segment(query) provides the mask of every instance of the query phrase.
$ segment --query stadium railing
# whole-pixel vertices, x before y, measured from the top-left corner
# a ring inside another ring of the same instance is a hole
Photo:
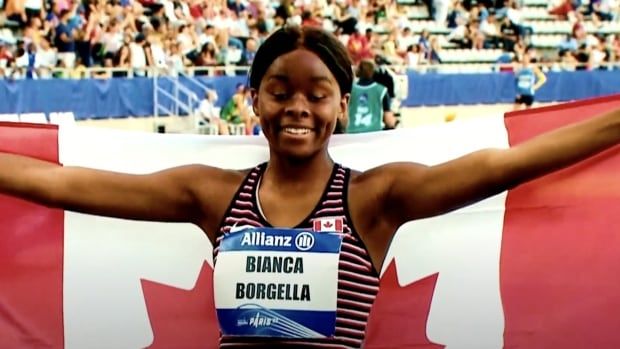
[[[84,78],[97,78],[104,79],[118,77],[131,78],[135,77],[180,76],[190,77],[201,76],[207,77],[230,76],[241,76],[246,75],[250,68],[249,66],[218,66],[216,67],[187,67],[182,70],[174,70],[166,68],[127,68],[123,67],[103,68],[76,68],[72,69],[62,68],[42,69],[45,73],[38,79],[61,78],[73,79]],[[513,68],[513,64],[481,63],[470,63],[456,64],[427,64],[413,67],[398,65],[390,65],[386,66],[398,74],[415,73],[445,73],[449,74],[468,73],[483,73],[509,71]],[[563,71],[586,70],[590,69],[587,63],[572,63],[551,62],[535,64],[544,71]],[[597,64],[593,70],[613,70],[620,69],[620,62],[603,62]],[[18,79],[25,79],[22,74],[18,74]],[[7,79],[11,75],[3,77]],[[21,68],[23,72],[25,68]]]

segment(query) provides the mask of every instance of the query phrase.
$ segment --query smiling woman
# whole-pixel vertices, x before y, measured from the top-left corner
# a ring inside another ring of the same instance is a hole
[[[307,49],[298,49],[277,58],[266,72],[263,83],[259,86],[251,86],[256,89],[253,95],[255,112],[261,116],[261,125],[266,137],[270,142],[272,152],[287,156],[307,158],[322,150],[326,145],[336,126],[336,120],[333,116],[345,113],[349,94],[342,95],[335,77],[321,61],[316,59],[317,55]],[[305,69],[297,69],[298,65],[305,67]]]
[[[261,115],[261,125],[264,133],[270,141],[272,153],[307,158],[324,149],[336,126],[336,116],[342,118],[346,111],[353,80],[353,74],[347,52],[338,42],[336,38],[322,31],[306,28],[288,27],[273,34],[261,47],[256,57],[250,73],[250,86],[253,90],[254,112]]]
[[[432,167],[411,163],[391,163],[360,173],[333,162],[328,151],[328,143],[339,118],[345,118],[353,77],[351,63],[342,44],[333,35],[314,28],[287,27],[276,30],[256,53],[250,76],[254,112],[259,117],[270,148],[270,161],[244,171],[228,170],[201,165],[188,165],[142,175],[137,175],[66,166],[10,154],[0,154],[0,192],[54,207],[97,215],[153,221],[192,222],[203,230],[214,245],[214,291],[223,347],[360,348],[364,343],[367,320],[378,290],[378,271],[382,267],[388,246],[398,228],[408,221],[439,215],[478,201],[528,181],[568,166],[616,145],[620,140],[620,111],[616,110],[540,136],[508,149],[486,149]],[[283,268],[284,261],[292,261],[298,273],[287,273]]]

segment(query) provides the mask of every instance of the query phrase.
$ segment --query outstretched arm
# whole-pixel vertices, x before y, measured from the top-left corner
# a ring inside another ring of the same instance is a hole
[[[160,221],[176,221],[195,222],[202,219],[203,212],[197,197],[197,180],[213,177],[214,169],[204,166],[195,165],[179,167],[145,175],[134,175],[76,167],[63,167],[56,164],[22,156],[2,153],[0,159],[0,192],[45,205],[85,213],[129,219]]]
[[[398,163],[377,168],[385,178],[385,208],[391,224],[397,227],[410,220],[442,214],[481,200],[536,178],[576,163],[620,143],[620,109],[539,136],[509,149],[501,150],[482,150],[436,166],[426,166],[409,163]]]

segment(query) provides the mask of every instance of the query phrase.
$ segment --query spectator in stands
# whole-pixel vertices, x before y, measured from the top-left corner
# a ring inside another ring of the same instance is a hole
[[[228,135],[229,133],[228,126],[226,122],[220,118],[215,106],[218,97],[216,92],[211,89],[207,89],[205,93],[205,97],[201,102],[198,108],[199,115],[205,123],[216,126],[219,135]]]
[[[36,57],[44,52],[42,41],[47,36],[54,44],[63,67],[75,66],[75,60],[80,57],[85,66],[106,66],[106,54],[111,53],[115,55],[114,66],[124,68],[159,68],[174,73],[189,66],[221,66],[217,74],[246,74],[244,70],[229,65],[251,65],[256,49],[277,24],[302,22],[306,25],[319,26],[338,33],[341,41],[347,45],[355,61],[373,57],[382,64],[402,64],[411,66],[428,61],[440,63],[438,51],[443,44],[455,43],[461,48],[491,49],[496,48],[515,53],[519,58],[528,40],[526,35],[529,31],[520,9],[521,0],[425,0],[431,8],[429,19],[443,17],[441,7],[448,4],[447,20],[439,20],[454,30],[447,36],[437,35],[435,51],[430,48],[431,37],[427,29],[423,30],[419,42],[423,47],[415,47],[415,34],[407,12],[408,5],[398,4],[396,0],[159,0],[82,0],[56,0],[38,10],[40,0],[6,0],[6,14],[22,24],[23,36],[19,37],[26,44],[34,42],[36,46]],[[587,47],[579,52],[582,58],[587,57],[584,64],[601,64],[615,59],[609,44],[605,46],[606,57],[600,63],[600,41],[584,29],[586,21],[580,11],[573,11],[581,6],[584,13],[592,13],[596,29],[597,18],[618,12],[618,0],[593,0],[583,5],[577,0],[558,0],[569,1],[575,19],[572,38],[561,43],[558,49],[574,52],[584,43]],[[146,37],[142,50],[132,55],[139,33]],[[422,59],[416,59],[419,48],[424,54]],[[565,61],[570,58],[564,54],[556,59]],[[25,45],[20,52],[25,54],[28,49]]]
[[[432,0],[432,12],[431,12],[434,20],[439,23],[445,23],[448,16],[450,4],[451,0]]]
[[[605,42],[599,38],[597,44],[592,46],[589,53],[587,69],[590,70],[601,69],[603,66],[603,64],[609,61],[609,56],[607,51],[605,47]]]
[[[150,48],[147,44],[144,34],[140,33],[135,36],[134,41],[129,44],[129,51],[130,65],[133,70],[135,75],[140,76],[146,76],[146,72],[145,67],[153,66],[152,61],[152,57],[151,53]]]
[[[380,51],[381,47],[381,45],[380,41],[378,37],[379,36],[378,34],[374,32],[372,28],[367,28],[365,32],[365,36],[368,42],[371,51],[374,53],[377,51]]]
[[[561,20],[567,20],[574,15],[576,11],[581,5],[581,0],[562,0],[558,5],[552,8],[549,12],[549,14],[558,16]]]
[[[452,6],[447,18],[447,27],[452,29],[456,28],[461,25],[464,25],[468,20],[469,15],[465,8],[460,0],[453,0]]]
[[[40,46],[40,41],[44,38],[50,35],[50,28],[46,21],[44,23],[40,17],[30,17],[27,25],[23,33],[24,40],[28,40],[38,46]]]
[[[167,56],[167,63],[170,74],[176,76],[180,72],[184,70],[186,66],[190,65],[190,61],[181,52],[180,48],[180,44],[176,42],[169,42],[169,52]]]
[[[486,18],[481,19],[479,31],[484,35],[484,47],[491,49],[496,49],[500,47],[501,37],[497,22],[496,16],[494,13],[490,13]]]
[[[396,39],[397,45],[397,54],[404,56],[410,46],[416,43],[416,39],[413,35],[410,27],[405,27],[402,31],[398,32]],[[418,43],[424,46],[428,46],[428,40],[429,34],[427,30],[424,30],[421,34],[420,38],[418,39]]]
[[[423,52],[426,56],[430,51],[430,33],[425,28],[421,33],[419,38],[417,44],[420,45]]]
[[[474,49],[479,50],[483,49],[485,44],[485,37],[484,33],[480,31],[480,23],[477,19],[470,22],[468,28],[469,42],[471,42],[471,47],[468,47]]]
[[[234,95],[225,104],[222,108],[220,114],[221,119],[225,121],[229,125],[234,126],[238,126],[242,125],[245,134],[250,135],[253,133],[254,126],[258,124],[258,122],[252,114],[249,106],[250,88],[242,84],[238,84]]]
[[[114,55],[118,53],[120,49],[123,45],[123,41],[124,37],[122,27],[120,22],[115,18],[111,18],[109,21],[101,38],[102,49],[106,54],[110,54]]]
[[[86,68],[83,62],[82,61],[81,57],[78,56],[75,63],[74,68],[69,70],[68,77],[72,79],[82,79],[87,77],[87,73]]]
[[[508,16],[505,16],[500,27],[501,36],[502,42],[503,47],[508,51],[514,51],[514,47],[520,37],[519,30],[518,26],[513,23]]]
[[[251,66],[254,60],[254,58],[258,49],[258,44],[256,39],[252,37],[251,37],[246,40],[245,47],[245,49],[243,53],[243,57],[241,63],[243,65],[247,66]]]
[[[524,108],[530,108],[535,100],[535,95],[537,90],[544,85],[546,81],[546,77],[538,67],[531,62],[530,52],[526,51],[523,56],[521,61],[516,65],[515,70],[516,93],[517,93],[515,100],[514,109],[517,110]]]
[[[366,36],[361,33],[357,28],[349,37],[347,44],[347,48],[350,56],[354,64],[358,64],[361,60],[373,58],[373,54],[370,46]]]
[[[0,77],[4,77],[7,76],[8,72],[7,73],[6,68],[10,67],[14,58],[11,52],[4,41],[0,40]]]
[[[348,35],[355,33],[359,21],[360,15],[360,11],[352,4],[345,0],[336,0],[336,3],[338,6],[337,16],[334,22],[340,31],[341,34]]]
[[[191,61],[195,59],[198,53],[196,49],[198,44],[197,35],[193,30],[193,26],[183,24],[178,27],[178,33],[176,39],[180,45],[181,53]]]
[[[36,61],[38,72],[39,78],[48,78],[52,76],[52,70],[57,64],[57,53],[55,48],[51,47],[49,42],[46,38],[42,38],[39,43],[39,47],[37,48],[36,57],[35,61]]]
[[[566,51],[571,52],[573,52],[577,51],[578,47],[578,43],[576,39],[576,38],[569,34],[568,33],[560,43],[558,47],[560,51],[561,52]]]
[[[26,50],[21,50],[21,55],[16,58],[15,65],[19,70],[19,75],[28,79],[33,79],[38,78],[38,75],[36,69],[38,65],[36,61],[37,56],[36,53],[37,48],[35,44],[29,43],[27,46]]]
[[[334,0],[325,0],[323,5],[319,8],[319,14],[322,19],[322,25],[324,29],[333,32],[336,30],[336,26],[335,22],[338,17],[340,9],[336,4]]]
[[[213,67],[218,64],[217,55],[215,44],[211,42],[208,42],[203,45],[200,53],[196,61],[196,66],[203,67]]]
[[[362,60],[358,66],[358,80],[354,82],[351,93],[348,111],[348,120],[347,133],[356,133],[380,131],[384,128],[393,128],[397,126],[397,122],[391,110],[391,103],[387,88],[383,85],[376,82],[372,79],[375,73],[375,65],[373,61],[369,60]]]
[[[24,27],[28,21],[28,17],[26,13],[25,6],[25,0],[6,0],[5,9],[4,7],[5,14],[7,19],[12,21],[17,22],[20,27]]]
[[[108,53],[104,56],[103,61],[103,67],[99,68],[95,68],[92,72],[92,77],[94,78],[103,79],[107,79],[111,78],[115,75],[111,70],[114,66],[114,55],[110,53]]]
[[[232,10],[237,16],[242,12],[246,11],[246,5],[240,0],[233,0],[227,2],[228,9]]]
[[[75,64],[76,56],[75,43],[75,39],[77,35],[77,30],[73,24],[69,23],[72,16],[71,10],[66,9],[61,11],[60,16],[60,22],[55,29],[55,45],[58,50],[58,57],[66,68],[73,68]]]
[[[435,36],[434,36],[430,38],[430,51],[426,59],[430,64],[441,64],[442,62],[439,52],[441,51],[441,47],[437,37]]]
[[[143,25],[143,30],[145,34],[146,39],[145,50],[150,55],[151,61],[150,63],[152,67],[157,67],[161,71],[165,71],[166,65],[166,58],[167,60],[165,49],[161,36],[157,33],[152,25],[148,23]]]
[[[423,47],[420,45],[410,45],[407,50],[406,55],[406,63],[409,68],[415,68],[423,62],[424,62],[424,54],[421,49]]]
[[[456,21],[456,25],[448,35],[446,39],[450,42],[456,44],[461,48],[471,48],[470,31],[470,27],[468,22],[466,18],[462,17]]]
[[[207,24],[204,28],[201,34],[198,35],[198,44],[202,47],[207,43],[215,43],[215,38],[216,30],[214,26],[210,24]]]
[[[378,24],[383,22],[389,18],[391,18],[393,14],[390,6],[392,2],[383,0],[374,0],[370,2],[369,7],[367,13],[371,15],[373,19],[373,24]]]
[[[608,36],[607,45],[607,49],[609,53],[610,57],[610,62],[616,63],[620,62],[620,38],[618,34],[614,34],[616,35],[610,35]]]
[[[397,44],[396,35],[393,31],[388,37],[382,44],[382,49],[380,53],[380,61],[385,64],[392,65],[400,65],[404,63],[403,55],[402,57],[397,51]],[[358,63],[365,59],[371,59],[372,55],[373,54],[369,54],[365,56],[358,56],[356,60],[352,61]]]
[[[579,47],[577,51],[574,55],[578,63],[577,70],[585,70],[587,69],[587,65],[590,60],[590,50],[588,46],[584,43],[579,45]]]
[[[532,28],[524,23],[523,18],[522,12],[519,3],[515,0],[508,0],[507,9],[505,14],[510,20],[518,29],[519,36],[524,37],[532,33]]]
[[[593,19],[596,21],[601,20],[606,21],[610,21],[614,19],[614,11],[618,11],[618,4],[617,0],[591,0],[588,5],[588,13],[593,15]]]
[[[115,56],[115,66],[122,68],[126,68],[127,69],[131,67],[130,52],[130,45],[132,42],[132,37],[128,34],[124,34],[124,40],[123,44]]]
[[[320,18],[316,16],[315,15],[312,11],[308,10],[304,10],[302,13],[301,17],[301,21],[303,26],[312,26],[320,28],[322,27],[322,22]]]
[[[574,71],[577,67],[578,62],[574,55],[572,51],[566,50],[560,50],[559,54],[560,60],[559,64],[559,68],[564,71]]]
[[[294,8],[293,4],[291,0],[281,0],[280,5],[276,8],[274,17],[276,26],[280,26],[286,23],[293,14]]]

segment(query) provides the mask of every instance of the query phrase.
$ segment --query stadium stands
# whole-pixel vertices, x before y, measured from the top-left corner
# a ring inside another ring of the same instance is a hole
[[[249,66],[260,42],[278,25],[287,22],[321,26],[337,33],[345,44],[353,40],[351,35],[357,28],[363,35],[360,41],[379,62],[423,71],[442,72],[485,72],[493,69],[479,65],[507,61],[518,56],[528,47],[539,49],[537,60],[542,63],[556,62],[566,58],[565,50],[588,69],[619,62],[620,56],[620,23],[618,19],[618,0],[310,0],[42,0],[43,9],[37,1],[15,0],[0,0],[0,76],[19,78],[81,77],[88,76],[103,78],[129,75],[121,70],[133,69],[136,75],[146,75],[146,69],[155,69],[160,73],[175,74],[189,67],[203,68],[202,74],[216,75],[220,74],[233,75],[243,73],[240,69],[211,69],[216,67]],[[429,65],[443,64],[448,66],[428,69]],[[99,68],[85,72],[88,67]]]

